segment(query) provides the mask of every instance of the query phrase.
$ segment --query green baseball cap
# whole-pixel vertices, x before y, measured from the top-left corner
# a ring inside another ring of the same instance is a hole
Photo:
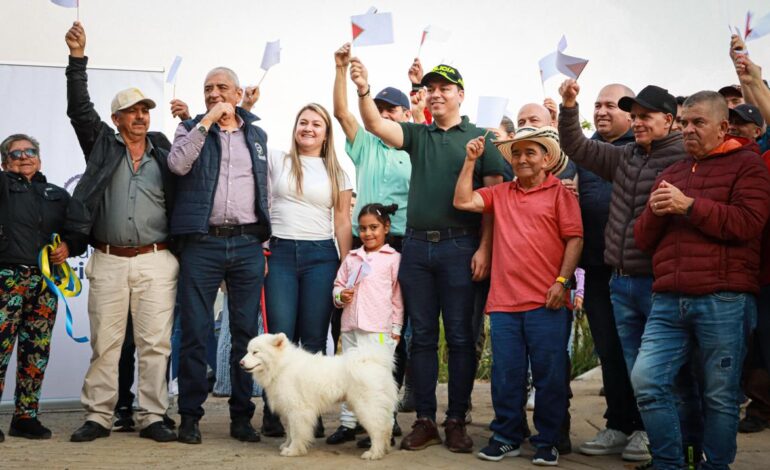
[[[432,81],[436,79],[444,80],[457,85],[462,89],[464,89],[464,82],[460,73],[454,67],[447,65],[441,64],[434,67],[429,73],[425,74],[421,82],[421,85],[426,86]]]

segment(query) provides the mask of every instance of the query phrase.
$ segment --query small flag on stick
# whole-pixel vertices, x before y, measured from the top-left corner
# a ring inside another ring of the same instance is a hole
[[[259,87],[266,76],[270,68],[280,63],[280,54],[281,48],[280,43],[280,39],[273,41],[269,41],[266,43],[261,64],[261,68],[265,71],[257,86]]]
[[[504,114],[508,103],[508,99],[503,97],[487,96],[480,96],[478,104],[478,111],[477,115],[476,126],[482,128],[496,128],[500,126]]]
[[[755,40],[767,35],[770,34],[770,13],[769,13],[761,18],[754,24],[750,23],[754,16],[751,12],[747,12],[746,26],[744,38],[746,41]]]
[[[376,13],[374,14],[368,14],[351,16],[352,38],[352,44],[355,46],[366,46],[390,44],[394,42],[392,15],[391,13]]]
[[[420,45],[418,49],[417,57],[419,57],[423,44],[429,39],[436,42],[447,42],[452,32],[433,25],[429,25],[424,28],[422,33]]]

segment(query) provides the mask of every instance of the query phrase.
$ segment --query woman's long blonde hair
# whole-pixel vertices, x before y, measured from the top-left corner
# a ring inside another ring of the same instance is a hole
[[[302,113],[308,109],[320,115],[324,121],[326,126],[326,133],[320,156],[323,160],[331,185],[333,206],[338,209],[340,188],[344,181],[344,173],[337,159],[334,147],[332,124],[330,116],[327,110],[319,104],[315,103],[309,103],[301,108],[296,116],[294,127],[292,133],[292,143],[288,154],[292,164],[290,175],[295,184],[295,188],[298,194],[302,194],[303,190],[302,186],[303,176],[302,164],[299,155],[296,138],[296,132],[299,119]]]

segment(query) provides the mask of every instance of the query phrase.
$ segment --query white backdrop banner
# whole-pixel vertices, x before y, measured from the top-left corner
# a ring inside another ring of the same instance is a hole
[[[31,135],[40,142],[42,171],[51,182],[72,192],[85,168],[85,160],[66,113],[66,83],[64,66],[34,65],[0,63],[0,94],[5,112],[0,113],[0,141],[11,134],[20,133]],[[65,329],[65,312],[63,305],[59,305],[52,341],[50,360],[43,385],[42,401],[78,401],[84,376],[89,364],[91,349],[90,343],[77,343],[67,336]],[[116,92],[129,87],[137,87],[147,96],[160,106],[151,112],[151,130],[162,130],[165,105],[163,69],[150,70],[103,69],[89,68],[89,93],[102,120],[111,124],[110,103]],[[88,282],[83,273],[91,250],[80,257],[67,260],[82,281],[83,289],[79,297],[68,299],[73,316],[73,336],[90,336],[87,308]],[[14,398],[16,363],[15,352],[7,371],[2,404],[10,404]]]

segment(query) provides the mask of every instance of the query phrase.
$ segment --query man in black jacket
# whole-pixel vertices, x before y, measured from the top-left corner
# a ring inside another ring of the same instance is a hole
[[[166,162],[167,152],[152,140],[157,136],[149,132],[150,111],[156,104],[134,87],[118,92],[111,104],[111,118],[117,133],[98,116],[88,94],[85,50],[86,36],[82,25],[77,21],[64,37],[71,53],[67,73],[68,113],[87,162],[86,169],[73,195],[68,212],[68,227],[79,234],[88,236],[95,250],[85,269],[90,282],[89,309],[93,353],[80,400],[86,410],[86,422],[71,435],[72,442],[84,442],[109,435],[116,401],[118,361],[125,334],[129,307],[131,312],[140,365],[138,422],[141,436],[161,442],[176,440],[176,434],[162,422],[168,405],[166,374],[175,299],[178,262],[168,248],[168,217],[174,191],[173,180]]]
[[[69,195],[64,189],[49,183],[40,171],[40,145],[33,137],[22,134],[8,136],[0,145],[3,171],[0,171],[0,397],[2,395],[6,370],[18,337],[17,380],[15,394],[15,409],[9,432],[11,436],[33,439],[49,439],[52,433],[37,420],[38,405],[43,379],[49,357],[51,336],[57,311],[57,296],[50,288],[44,287],[44,279],[38,264],[38,255],[43,247],[50,243],[53,232],[62,235],[63,241],[48,257],[55,264],[63,264],[69,255],[68,245],[76,243],[62,231]],[[5,439],[0,431],[0,443]]]
[[[604,261],[604,232],[607,225],[612,188],[612,182],[603,179],[596,174],[582,167],[578,167],[579,196],[584,228],[584,247],[580,265],[586,272],[584,305],[595,344],[595,348],[600,359],[607,408],[605,413],[606,427],[600,430],[596,437],[580,446],[580,452],[590,455],[626,454],[641,459],[650,458],[646,448],[628,448],[628,437],[643,428],[628,375],[613,314],[609,286],[612,270]],[[611,84],[601,88],[594,105],[594,124],[596,131],[592,139],[621,146],[634,142],[630,115],[619,108],[618,101],[625,96],[634,96],[633,91],[625,85]]]

